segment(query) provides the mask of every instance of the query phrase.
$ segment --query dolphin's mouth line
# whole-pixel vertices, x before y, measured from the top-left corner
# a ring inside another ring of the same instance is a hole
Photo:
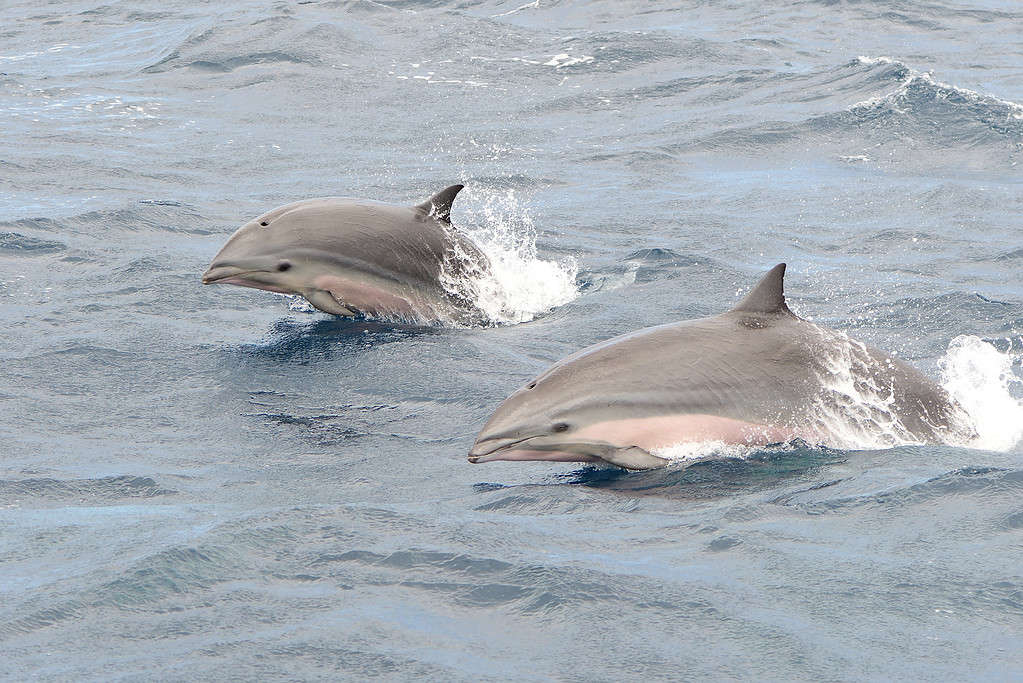
[[[470,451],[468,458],[469,462],[474,464],[484,457],[493,455],[512,448],[524,442],[542,435],[536,435],[528,437],[511,442],[503,443],[491,449],[480,453],[476,448],[477,444]]]
[[[213,284],[232,278],[248,275],[255,273],[270,272],[263,270],[251,270],[247,271],[243,271],[221,274],[211,277],[207,274],[202,275],[202,282],[204,285]]]
[[[473,464],[504,460],[512,461],[533,460],[557,462],[597,463],[602,461],[628,470],[641,470],[662,467],[669,462],[667,458],[653,454],[644,448],[636,445],[621,446],[599,441],[592,442],[574,441],[559,443],[532,445],[528,442],[545,435],[540,435],[503,444],[484,453],[480,453],[473,449],[468,456],[468,461]]]
[[[547,435],[540,434],[501,444],[494,448],[481,452],[475,445],[468,455],[468,461],[473,464],[488,462],[494,460],[500,460],[502,454],[518,450],[524,450],[541,452],[573,454],[579,456],[579,462],[585,462],[602,458],[606,452],[620,448],[610,444],[599,442],[570,441],[553,444],[529,444],[532,440],[541,438]]]

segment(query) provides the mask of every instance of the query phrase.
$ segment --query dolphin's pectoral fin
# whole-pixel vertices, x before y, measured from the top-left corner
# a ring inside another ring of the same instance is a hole
[[[636,446],[622,448],[612,448],[603,453],[599,457],[609,463],[631,470],[644,470],[662,467],[668,464],[668,460],[651,454],[645,450]]]
[[[311,305],[324,312],[336,315],[348,317],[355,317],[357,313],[340,303],[331,292],[321,289],[311,289],[303,292],[303,295]]]
[[[432,216],[439,220],[450,224],[450,213],[453,202],[457,194],[463,189],[464,185],[456,184],[442,190],[426,201],[416,207],[420,211],[427,215]]]

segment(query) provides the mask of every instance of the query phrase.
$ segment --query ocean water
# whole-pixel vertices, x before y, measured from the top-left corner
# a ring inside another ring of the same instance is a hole
[[[8,2],[0,7],[0,676],[7,680],[299,680],[948,679],[1023,680],[1023,42],[1023,7],[1007,0],[724,2],[323,1]],[[770,265],[786,260],[789,304],[801,315],[895,354],[949,386],[973,415],[981,438],[969,448],[871,442],[844,451],[797,445],[758,453],[710,445],[663,470],[636,472],[537,462],[469,465],[465,455],[482,423],[509,392],[565,354],[628,330],[725,311]],[[466,183],[452,220],[484,246],[496,268],[478,292],[493,326],[417,328],[370,320],[344,322],[267,291],[200,286],[200,275],[231,231],[254,216],[287,201],[336,194],[411,204],[454,182]]]

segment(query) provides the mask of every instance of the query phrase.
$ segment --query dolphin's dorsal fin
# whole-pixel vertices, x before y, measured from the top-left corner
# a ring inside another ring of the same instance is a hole
[[[456,195],[465,187],[461,184],[457,184],[446,188],[437,193],[429,199],[416,207],[418,210],[439,220],[450,223],[450,214],[452,205]]]
[[[784,275],[786,267],[786,263],[779,263],[770,270],[747,295],[741,302],[731,310],[738,312],[759,313],[791,313],[785,302],[784,291]]]

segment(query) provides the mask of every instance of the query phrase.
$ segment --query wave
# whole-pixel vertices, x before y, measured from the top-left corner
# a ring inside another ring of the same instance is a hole
[[[1007,335],[1023,326],[1023,305],[989,299],[977,293],[954,291],[934,296],[908,297],[889,302],[879,302],[857,305],[851,308],[848,329],[869,328],[882,328],[895,331],[911,329],[921,333],[940,335],[945,338],[968,334],[978,328],[994,330],[1002,329]]]
[[[1007,141],[1023,144],[1023,105],[936,80],[929,72],[921,72],[887,57],[871,58],[861,56],[854,61],[869,68],[882,67],[894,67],[901,80],[895,89],[885,94],[855,103],[847,111],[834,117],[840,126],[852,123],[860,127],[866,124],[912,124],[912,129],[927,133],[927,139],[934,144],[948,143],[959,147]]]
[[[208,225],[209,220],[201,215],[195,207],[174,200],[139,199],[134,204],[115,208],[90,211],[57,219],[45,217],[27,218],[14,221],[0,221],[0,229],[9,228],[10,232],[0,232],[0,251],[12,251],[21,250],[33,253],[46,253],[64,250],[68,245],[61,242],[28,236],[19,231],[36,230],[65,236],[80,235],[107,240],[113,229],[134,232],[152,231],[204,236],[214,234],[213,230],[203,226]]]
[[[787,493],[772,500],[776,504],[791,505],[813,514],[820,514],[867,507],[875,507],[895,509],[936,500],[946,500],[951,497],[971,495],[981,493],[989,499],[1000,494],[1016,497],[1023,488],[1023,471],[988,467],[964,467],[921,481],[885,490],[853,495],[843,495],[816,501],[806,500],[807,495],[820,490],[820,486]],[[1003,525],[1011,529],[1018,520],[1012,514],[1003,519]]]
[[[823,151],[847,162],[896,162],[912,157],[912,152],[934,152],[926,157],[927,164],[962,164],[979,167],[1012,164],[1023,149],[1023,105],[939,81],[929,74],[887,57],[859,57],[841,67],[809,77],[773,76],[755,86],[759,88],[772,82],[771,97],[777,99],[780,80],[800,89],[790,93],[797,101],[810,102],[820,99],[835,102],[837,97],[876,92],[837,111],[825,112],[800,121],[770,121],[750,126],[728,129],[669,146],[673,152],[682,154],[703,151],[725,151],[756,154],[788,146],[801,153]]]
[[[104,501],[131,498],[148,498],[173,495],[178,491],[165,488],[149,477],[123,475],[89,479],[64,480],[52,478],[35,478],[12,480],[0,480],[0,500],[11,499],[20,501],[26,497],[40,497],[50,499],[62,499],[73,498],[76,503],[91,504],[98,500]]]
[[[24,235],[14,232],[0,232],[0,253],[4,253],[20,255],[37,255],[54,253],[63,251],[67,248],[64,243],[53,240],[47,240]]]
[[[530,613],[585,609],[586,605],[600,605],[622,603],[636,599],[636,595],[657,587],[654,580],[634,575],[620,576],[610,572],[532,562],[524,563],[454,552],[412,548],[382,553],[360,549],[322,553],[310,561],[317,573],[338,576],[372,576],[375,585],[400,585],[444,596],[455,604],[469,608],[501,608],[516,613]],[[666,605],[677,596],[665,597]]]
[[[909,87],[919,86],[926,99],[945,100],[955,104],[982,105],[986,107],[981,113],[985,114],[992,111],[1009,120],[1023,120],[1023,105],[989,95],[984,95],[972,90],[941,82],[933,78],[931,72],[922,72],[911,68],[903,63],[888,57],[872,57],[858,56],[853,63],[871,67],[880,66],[895,67],[896,73],[904,79],[898,88],[882,97],[854,104],[852,109],[862,106],[870,106],[881,100],[896,100],[910,93]]]
[[[141,73],[152,74],[188,69],[204,73],[226,73],[253,66],[280,67],[287,65],[320,67],[324,65],[327,58],[341,54],[356,54],[371,49],[350,31],[332,23],[307,24],[284,13],[269,17],[253,17],[248,21],[239,21],[205,28],[190,34],[175,47],[166,51],[160,59],[143,67]],[[253,49],[254,46],[267,46],[262,49]]]
[[[713,259],[698,254],[677,252],[669,248],[651,247],[637,250],[627,255],[620,261],[612,265],[581,271],[577,277],[579,289],[586,292],[609,291],[639,283],[645,283],[665,279],[672,279],[689,276],[692,271],[685,270],[695,268],[702,272],[720,273],[725,271],[725,267]]]

